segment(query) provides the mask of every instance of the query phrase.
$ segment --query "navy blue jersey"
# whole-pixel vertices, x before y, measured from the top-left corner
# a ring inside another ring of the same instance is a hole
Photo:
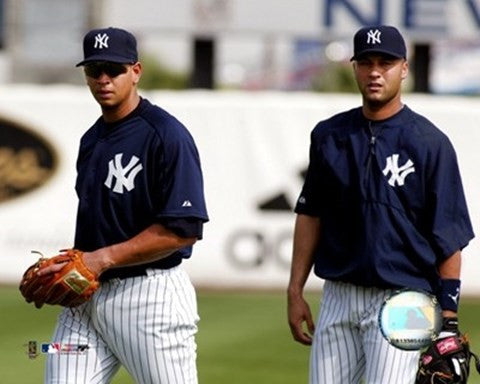
[[[188,131],[178,120],[162,109],[142,98],[138,107],[128,117],[109,125],[101,118],[84,134],[81,140],[77,164],[76,190],[79,200],[75,239],[75,247],[85,251],[91,251],[130,239],[154,223],[161,223],[182,236],[202,237],[202,224],[208,220],[203,189],[203,181],[198,152],[193,139]],[[162,260],[140,266],[120,268],[104,272],[102,276],[112,274],[121,274],[121,270],[151,267],[166,267],[178,264],[182,259],[191,256],[191,247],[187,247]]]
[[[315,253],[314,273],[325,279],[341,281],[363,286],[375,286],[383,288],[409,287],[435,291],[438,283],[437,267],[440,262],[468,244],[474,236],[466,204],[455,152],[448,138],[428,120],[405,106],[399,113],[384,121],[367,121],[360,108],[338,114],[316,126],[311,135],[310,162],[305,182],[295,209],[296,213],[319,217],[321,221],[321,239]]]

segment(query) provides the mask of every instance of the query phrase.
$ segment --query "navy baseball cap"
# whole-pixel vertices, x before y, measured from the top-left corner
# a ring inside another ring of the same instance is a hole
[[[129,32],[119,28],[110,27],[102,29],[94,29],[88,32],[85,36],[83,42],[84,59],[75,66],[80,66],[85,65],[91,62],[104,61],[125,64],[138,62],[137,44],[135,37]]]
[[[354,54],[350,60],[356,60],[363,55],[371,53],[378,53],[393,56],[393,57],[406,59],[406,45],[404,40],[398,29],[392,26],[380,25],[382,26],[365,27],[358,30],[354,36]]]

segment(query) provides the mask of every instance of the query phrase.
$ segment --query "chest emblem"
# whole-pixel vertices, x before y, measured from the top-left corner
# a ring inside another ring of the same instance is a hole
[[[388,177],[389,174],[388,182],[392,187],[399,186],[403,186],[405,182],[405,178],[410,174],[415,172],[414,164],[409,158],[403,165],[399,166],[399,154],[394,154],[386,158],[386,165],[383,170],[383,174]]]
[[[122,161],[123,153],[119,153],[115,155],[114,159],[110,160],[108,165],[109,167],[107,178],[103,184],[114,191],[112,192],[123,194],[124,188],[128,191],[131,191],[135,186],[134,181],[136,176],[143,168],[138,157],[132,156],[128,164],[123,168]]]

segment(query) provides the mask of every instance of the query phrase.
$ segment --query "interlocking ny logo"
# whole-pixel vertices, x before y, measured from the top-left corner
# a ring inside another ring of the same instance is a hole
[[[143,168],[142,164],[139,164],[139,158],[135,156],[132,157],[126,167],[122,167],[122,161],[123,153],[115,154],[115,158],[109,161],[109,172],[107,177],[104,183],[109,189],[112,189],[113,178],[117,179],[113,188],[113,192],[123,194],[124,188],[128,191],[130,191],[135,187],[134,180],[136,176]]]
[[[369,30],[367,34],[367,44],[372,44],[381,43],[381,38],[380,40],[381,32],[377,29],[375,30]]]
[[[108,48],[108,42],[109,36],[105,33],[102,34],[98,33],[95,37],[94,49],[95,48],[102,49],[104,48]]]
[[[415,172],[414,164],[409,158],[404,165],[398,166],[399,154],[394,154],[386,159],[386,165],[382,172],[386,177],[390,173],[392,173],[388,181],[389,184],[394,187],[397,183],[398,186],[403,186],[405,182],[405,178],[411,173]]]

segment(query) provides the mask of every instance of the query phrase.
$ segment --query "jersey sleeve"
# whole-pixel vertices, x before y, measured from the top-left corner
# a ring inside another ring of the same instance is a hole
[[[160,222],[161,224],[172,231],[179,236],[185,238],[190,237],[194,237],[199,240],[203,238],[203,220],[199,218],[162,218]]]
[[[309,154],[309,163],[304,183],[295,207],[295,213],[300,214],[305,214],[311,216],[320,216],[320,210],[318,202],[320,201],[321,188],[320,181],[320,169],[319,165],[320,159],[316,148],[317,144],[315,138],[315,129],[311,134],[311,140]]]
[[[468,210],[460,173],[456,154],[453,147],[448,139],[446,139],[431,160],[436,164],[432,167],[433,171],[430,180],[429,206],[431,211],[432,225],[433,246],[440,251],[440,255],[446,258],[452,255],[455,251],[460,250],[467,246],[469,242],[474,236]]]
[[[189,132],[179,122],[175,127],[167,132],[164,137],[160,147],[158,156],[161,158],[160,177],[158,185],[158,189],[160,195],[158,207],[155,215],[160,222],[168,223],[170,221],[175,223],[175,219],[184,218],[198,219],[203,222],[209,221],[206,208],[204,193],[204,186],[199,154],[193,139]]]

